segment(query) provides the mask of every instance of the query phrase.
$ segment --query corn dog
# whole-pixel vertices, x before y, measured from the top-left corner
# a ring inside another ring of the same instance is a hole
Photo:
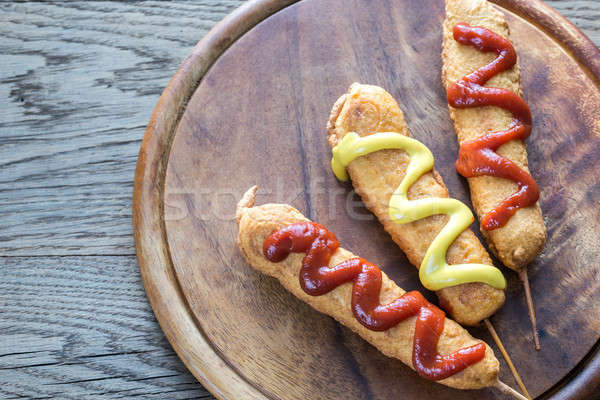
[[[537,198],[533,198],[533,204],[520,208],[502,225],[486,224],[486,217],[505,200],[523,189],[512,180],[488,175],[476,176],[460,169],[460,173],[467,176],[474,208],[482,224],[482,232],[492,251],[506,266],[516,271],[523,269],[539,254],[545,244],[546,232]],[[491,63],[505,62],[504,51],[509,52],[512,47],[509,41],[502,49],[480,48],[466,42],[468,36],[486,32],[476,32],[474,27],[483,27],[505,39],[509,39],[509,28],[503,14],[496,10],[486,0],[446,0],[446,18],[443,25],[443,66],[442,79],[450,99],[459,84],[462,94],[466,94],[463,77],[474,72]],[[449,105],[450,115],[453,121],[462,153],[467,151],[464,147],[468,142],[507,128],[513,131],[518,127],[517,119],[524,119],[527,130],[531,128],[531,116],[527,106],[522,118],[518,110],[508,110],[479,101],[467,108],[459,104]],[[484,77],[490,80],[478,82],[477,85],[504,89],[501,94],[511,95],[509,109],[522,101],[519,96],[522,92],[520,70],[514,53],[515,61],[513,66],[490,78],[491,72]],[[525,144],[516,133],[506,131],[516,138],[498,146],[495,152],[501,156],[494,160],[497,165],[507,160],[519,168],[526,179],[530,178]],[[465,39],[460,42],[455,39],[455,29],[459,29],[458,25],[462,26]],[[479,72],[479,77],[483,77],[483,73]],[[463,154],[466,158],[472,155]]]
[[[324,267],[318,268],[319,272],[325,267],[339,272],[343,265],[359,259],[345,249],[331,245],[336,238],[323,227],[313,224],[298,211],[289,205],[269,204],[253,207],[256,187],[252,187],[244,196],[238,204],[236,216],[239,226],[237,243],[249,264],[260,272],[277,278],[285,288],[317,310],[331,316],[358,334],[387,356],[397,358],[419,372],[416,346],[420,334],[416,332],[420,322],[427,313],[410,316],[390,326],[383,326],[384,330],[366,327],[366,322],[357,320],[356,304],[361,304],[361,299],[356,300],[358,286],[367,281],[362,278],[355,278],[353,282],[347,280],[323,291],[319,285],[313,287],[301,284],[306,265],[313,259],[324,260]],[[460,371],[437,381],[442,384],[459,389],[474,389],[498,385],[499,364],[490,347],[486,344],[471,337],[469,333],[452,320],[444,319],[437,343],[437,350],[440,354],[459,353],[469,347],[479,347],[481,358]],[[382,303],[378,308],[384,308],[397,303],[398,299],[415,293],[406,293],[380,271],[380,290],[375,301]],[[302,227],[302,238],[306,238],[311,224],[317,226],[318,240],[328,244],[326,249],[315,249],[315,242],[308,243],[309,249],[298,249],[296,243],[288,241],[289,237],[283,236],[296,226]],[[423,307],[433,312],[436,307],[427,303]],[[372,272],[378,268],[363,260]],[[322,254],[327,249],[331,251],[329,260]],[[272,247],[279,243],[281,247]]]
[[[392,238],[406,254],[410,262],[419,268],[432,242],[449,221],[447,215],[436,215],[400,225],[390,219],[388,204],[394,192],[406,175],[410,160],[409,154],[403,150],[393,149],[385,149],[359,157],[350,162],[347,169],[357,193],[360,195],[367,208],[376,215]],[[393,132],[407,137],[409,133],[402,112],[391,95],[379,87],[355,83],[334,105],[327,127],[328,141],[332,149],[342,142],[344,137],[352,132],[362,137],[381,132]],[[457,322],[467,325],[474,325],[491,315],[504,304],[504,291],[480,282],[472,282],[444,288],[436,291],[441,305]],[[448,264],[471,263],[479,263],[492,266],[492,262],[486,251],[471,230],[465,228],[447,250],[447,260]],[[411,200],[434,197],[439,198],[449,198],[448,191],[438,173],[434,169],[420,176],[409,188],[407,197]]]

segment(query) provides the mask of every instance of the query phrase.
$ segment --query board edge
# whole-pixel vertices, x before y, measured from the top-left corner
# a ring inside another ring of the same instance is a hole
[[[267,17],[298,1],[294,0],[251,0],[241,6],[216,25],[193,49],[183,62],[161,95],[153,111],[142,141],[135,172],[132,205],[132,218],[134,238],[139,268],[146,294],[159,324],[172,347],[188,369],[204,387],[220,400],[240,399],[267,399],[268,397],[223,360],[207,340],[195,321],[177,281],[166,241],[164,225],[163,195],[165,172],[173,136],[187,102],[195,91],[203,76],[226,49],[245,33]]]

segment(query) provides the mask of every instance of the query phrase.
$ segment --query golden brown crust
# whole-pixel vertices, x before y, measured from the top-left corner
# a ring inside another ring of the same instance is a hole
[[[261,272],[277,278],[285,288],[317,310],[331,316],[361,336],[387,356],[399,359],[412,368],[412,352],[416,317],[409,318],[389,330],[381,332],[371,331],[359,323],[354,316],[351,309],[351,301],[352,283],[347,283],[322,296],[311,296],[305,293],[300,286],[298,276],[304,254],[292,254],[280,263],[272,263],[263,256],[262,249],[264,240],[276,230],[293,223],[307,220],[302,214],[291,206],[278,204],[267,204],[251,208],[253,201],[247,201],[249,196],[244,196],[246,202],[238,208],[239,224],[238,245],[250,265]],[[494,385],[498,378],[499,364],[490,347],[486,343],[486,353],[484,359],[453,376],[440,381],[444,385],[460,389],[475,389]],[[443,332],[439,339],[438,350],[441,354],[448,354],[461,348],[481,342],[470,335],[466,330],[450,319],[446,319]],[[385,304],[406,293],[383,273],[382,282],[381,302]],[[332,266],[355,256],[344,248],[339,248],[333,255],[330,264]]]
[[[474,26],[483,26],[509,39],[509,29],[503,14],[496,10],[486,0],[446,0],[446,17],[443,27],[443,46],[442,57],[443,61],[442,80],[446,89],[464,76],[487,64],[497,56],[492,53],[483,53],[469,46],[462,45],[454,40],[452,30],[457,23],[464,22]],[[509,268],[516,270],[526,267],[539,253],[545,244],[546,232],[539,203],[532,206],[518,210],[505,226],[491,231],[482,231],[493,253]],[[477,138],[488,132],[506,129],[512,121],[512,116],[508,111],[495,107],[482,107],[470,109],[455,109],[449,106],[450,115],[454,123],[459,143]],[[480,219],[505,198],[517,190],[517,185],[509,180],[487,176],[468,178],[473,205]],[[518,62],[512,69],[499,74],[490,80],[487,86],[500,87],[522,94],[520,71]],[[500,147],[497,152],[529,172],[525,143],[519,140],[510,142]]]
[[[347,168],[356,191],[361,197],[367,208],[376,215],[392,238],[406,254],[411,263],[418,268],[431,242],[447,222],[448,217],[444,215],[437,215],[407,224],[398,225],[389,219],[388,208],[389,199],[404,177],[409,161],[409,155],[401,150],[382,150],[359,158],[351,162]],[[409,132],[402,113],[393,97],[380,87],[355,83],[350,87],[349,92],[338,99],[333,108],[327,127],[329,144],[332,148],[350,131],[362,136],[377,132],[394,131],[409,137]],[[503,305],[505,297],[504,292],[482,283],[470,283],[444,289],[437,291],[441,306],[447,310],[455,320],[462,324],[473,325],[490,316]],[[448,250],[447,260],[449,264],[468,263],[480,263],[493,265],[489,255],[471,230],[466,229],[455,241]],[[439,174],[434,170],[419,178],[411,187],[408,194],[409,198],[414,199],[425,197],[449,197],[448,191]]]

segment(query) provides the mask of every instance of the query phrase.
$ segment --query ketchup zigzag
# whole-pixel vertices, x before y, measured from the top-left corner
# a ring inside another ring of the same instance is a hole
[[[263,252],[265,257],[272,262],[281,262],[291,253],[307,253],[303,259],[299,277],[301,287],[309,295],[316,296],[325,294],[347,282],[353,281],[352,300],[352,310],[355,317],[366,328],[376,331],[383,331],[391,328],[409,317],[417,316],[413,346],[413,365],[418,374],[430,380],[441,380],[457,373],[485,357],[485,344],[481,343],[461,349],[449,355],[441,355],[437,353],[437,344],[444,327],[445,315],[443,311],[430,303],[417,291],[407,293],[385,305],[380,304],[379,300],[382,283],[382,272],[377,266],[361,258],[351,258],[333,267],[329,267],[331,256],[340,247],[337,238],[322,225],[311,222],[302,222],[290,225],[271,234],[263,243]]]
[[[453,30],[454,39],[464,45],[472,46],[483,52],[495,52],[498,56],[494,61],[459,80],[448,89],[447,98],[450,105],[455,108],[470,108],[486,106],[494,106],[506,109],[512,113],[514,118],[508,129],[487,134],[477,139],[462,143],[459,150],[459,156],[455,165],[458,172],[466,178],[487,175],[513,180],[518,186],[518,190],[505,199],[480,220],[483,230],[491,230],[504,226],[519,208],[532,206],[539,199],[539,188],[531,175],[509,160],[497,154],[496,150],[503,144],[516,139],[525,140],[531,132],[532,120],[530,109],[525,101],[520,96],[506,89],[482,86],[490,79],[496,75],[513,67],[517,60],[517,55],[511,43],[501,36],[483,27],[473,27],[465,23],[458,23]]]

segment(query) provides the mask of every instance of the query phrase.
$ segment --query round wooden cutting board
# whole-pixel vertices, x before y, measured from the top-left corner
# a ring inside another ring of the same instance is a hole
[[[330,318],[316,312],[284,290],[278,282],[253,271],[236,247],[235,205],[244,191],[256,183],[259,187],[258,204],[273,202],[289,203],[336,234],[343,246],[377,264],[405,290],[421,289],[416,270],[353,193],[351,184],[339,184],[330,170],[325,125],[333,103],[355,81],[382,86],[396,98],[404,113],[412,135],[426,144],[436,157],[436,166],[453,195],[470,205],[466,184],[453,167],[458,149],[441,82],[441,26],[444,16],[444,0],[301,0],[251,1],[224,20],[195,47],[160,98],[143,141],[136,172],[133,209],[137,253],[146,291],[160,324],[175,350],[199,381],[220,399],[505,399],[496,390],[458,391],[424,380],[398,361],[389,359]],[[600,239],[600,185],[598,181],[600,145],[600,52],[581,32],[541,2],[530,0],[495,0],[496,5],[506,14],[520,59],[525,97],[534,112],[534,130],[528,142],[530,167],[541,188],[541,204],[548,233],[546,248],[529,269],[543,350],[534,351],[522,286],[513,271],[503,268],[508,280],[507,303],[492,319],[531,394],[543,398],[573,399],[599,396],[600,358],[596,352],[600,333],[599,281]],[[501,363],[501,380],[517,387],[485,328],[468,329],[492,345]]]

